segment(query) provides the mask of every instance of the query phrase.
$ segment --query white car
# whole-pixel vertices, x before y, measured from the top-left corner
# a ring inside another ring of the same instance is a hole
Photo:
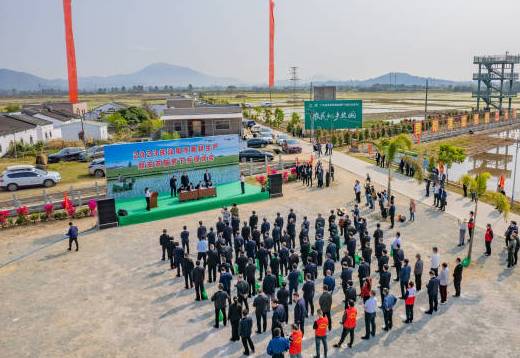
[[[100,178],[105,176],[105,165],[104,158],[100,158],[93,160],[89,165],[88,170],[90,175],[95,176]]]
[[[6,189],[9,191],[15,191],[23,187],[30,187],[37,186],[52,187],[62,180],[59,172],[49,171],[38,169],[31,165],[20,165],[18,166],[13,166],[7,167],[5,171],[0,176],[0,188]]]
[[[267,143],[271,144],[273,143],[273,139],[272,135],[264,132],[262,132],[256,137],[265,140]]]
[[[289,139],[289,135],[285,134],[279,134],[276,138],[276,143],[281,146]]]

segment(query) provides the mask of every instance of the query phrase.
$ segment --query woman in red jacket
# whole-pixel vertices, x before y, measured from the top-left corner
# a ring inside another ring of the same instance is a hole
[[[370,277],[366,277],[368,278],[365,278],[363,285],[361,288],[360,295],[362,298],[364,303],[365,302],[370,298],[370,293],[372,289],[372,280]]]
[[[486,226],[485,241],[486,252],[483,254],[486,256],[490,256],[491,254],[491,243],[494,237],[493,231],[490,224],[487,224]]]

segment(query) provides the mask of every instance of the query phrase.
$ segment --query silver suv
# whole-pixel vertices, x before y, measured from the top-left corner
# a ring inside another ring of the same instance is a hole
[[[17,166],[9,166],[0,176],[0,188],[6,189],[10,191],[15,191],[23,187],[41,186],[48,187],[52,187],[62,180],[59,172],[49,171],[38,169],[31,165],[19,165]]]
[[[99,158],[94,160],[89,164],[88,171],[89,169],[89,174],[98,177],[104,177],[105,175],[105,167],[104,158]]]

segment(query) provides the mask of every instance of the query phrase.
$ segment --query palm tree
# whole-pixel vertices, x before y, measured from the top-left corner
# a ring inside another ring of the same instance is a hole
[[[474,222],[475,228],[476,224],[479,198],[486,194],[490,196],[494,202],[496,207],[500,210],[505,220],[507,219],[510,209],[509,201],[505,198],[503,194],[490,192],[487,191],[487,181],[491,178],[491,174],[487,172],[483,172],[472,177],[470,175],[466,174],[461,177],[459,181],[469,187],[470,191],[475,194]],[[463,261],[464,266],[468,266],[471,262],[471,258],[473,242],[474,230],[470,232],[470,239],[467,257]]]
[[[398,152],[402,150],[410,150],[412,146],[412,142],[407,134],[401,134],[397,136],[389,139],[385,138],[377,142],[370,142],[376,146],[378,152],[382,155],[384,155],[388,163],[388,185],[387,189],[389,198],[391,195],[391,189],[392,171],[391,166]]]

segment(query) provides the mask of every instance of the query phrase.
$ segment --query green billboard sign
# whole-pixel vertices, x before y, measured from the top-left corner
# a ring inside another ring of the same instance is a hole
[[[333,100],[331,101],[305,101],[305,129],[309,130],[314,129],[337,129],[362,128],[362,100]]]

